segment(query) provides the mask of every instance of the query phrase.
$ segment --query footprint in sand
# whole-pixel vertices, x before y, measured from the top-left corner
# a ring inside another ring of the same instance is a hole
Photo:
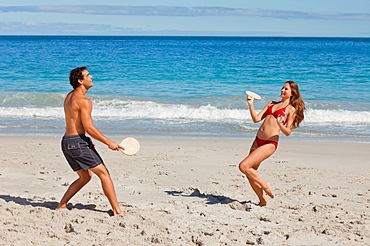
[[[250,204],[245,203],[243,204],[237,201],[236,201],[229,203],[229,207],[234,210],[244,211],[248,211],[249,212],[252,208]]]

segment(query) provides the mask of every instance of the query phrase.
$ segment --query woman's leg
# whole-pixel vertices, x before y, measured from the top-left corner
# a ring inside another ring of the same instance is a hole
[[[265,196],[263,190],[260,185],[259,185],[254,181],[250,179],[247,177],[250,184],[253,190],[256,194],[259,200],[259,206],[265,206],[267,205],[267,201]],[[254,141],[250,149],[249,155],[250,154],[254,151],[254,150],[258,148],[258,144]],[[256,170],[258,170],[260,163],[253,168]]]
[[[258,206],[265,206],[267,205],[267,201],[265,196],[263,190],[260,185],[248,178],[248,180],[253,190],[256,194],[259,200]]]
[[[257,170],[261,162],[266,159],[270,156],[275,152],[275,146],[271,144],[266,144],[259,147],[253,150],[255,143],[251,147],[251,152],[239,165],[240,171],[246,175],[253,189],[260,200],[260,204],[259,205],[263,206],[267,203],[264,197],[262,190],[266,192],[269,196],[273,198],[274,196],[270,188],[270,185],[259,176]]]
[[[79,178],[72,183],[69,187],[65,193],[56,209],[65,208],[66,208],[68,201],[84,186],[91,180],[92,175],[90,171],[89,170],[85,171],[81,169],[75,172],[78,174]]]

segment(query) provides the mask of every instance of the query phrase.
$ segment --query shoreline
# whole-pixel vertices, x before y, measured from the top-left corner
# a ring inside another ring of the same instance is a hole
[[[93,244],[170,245],[255,245],[259,244],[274,245],[331,245],[335,244],[366,245],[370,238],[369,225],[370,167],[368,163],[368,145],[358,143],[281,140],[275,154],[264,162],[259,169],[261,176],[269,182],[275,195],[275,199],[268,199],[268,206],[262,208],[255,205],[257,199],[238,168],[238,164],[248,152],[252,139],[197,139],[139,138],[141,149],[136,156],[125,156],[121,153],[112,151],[100,143],[95,141],[98,150],[112,175],[120,205],[124,212],[123,217],[109,217],[110,208],[96,176],[68,203],[69,210],[55,211],[55,207],[68,186],[77,176],[69,167],[60,150],[60,136],[44,136],[35,138],[31,136],[0,136],[0,147],[2,151],[0,177],[0,202],[2,229],[0,240],[8,245],[19,245],[24,243],[62,245],[68,244],[89,245]]]
[[[140,139],[179,139],[177,140],[188,139],[223,140],[249,140],[253,141],[255,137],[256,131],[252,133],[241,133],[239,137],[235,134],[223,136],[221,135],[218,136],[214,135],[199,135],[193,134],[185,136],[186,135],[170,134],[159,134],[161,133],[153,134],[131,133],[123,132],[119,134],[113,133],[108,132],[110,131],[103,131],[102,129],[104,135],[112,139],[119,141],[126,137],[132,137]],[[279,142],[284,141],[290,142],[293,141],[322,142],[326,142],[330,143],[335,142],[347,143],[351,143],[370,144],[370,137],[356,136],[304,136],[300,135],[296,136],[293,131],[291,136],[287,137],[281,134]],[[0,133],[0,137],[45,137],[58,138],[63,136],[63,132],[57,133],[54,132],[50,133],[29,132],[25,133]]]

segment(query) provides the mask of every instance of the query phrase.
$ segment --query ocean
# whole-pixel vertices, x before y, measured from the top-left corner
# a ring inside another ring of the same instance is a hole
[[[299,128],[295,129],[289,139],[302,139],[370,142],[370,38],[305,38],[271,37],[144,37],[106,36],[0,36],[0,135],[49,135],[62,136],[64,132],[63,100],[66,94],[72,90],[68,79],[70,70],[79,66],[87,66],[95,84],[86,95],[93,100],[93,117],[95,125],[106,135],[120,139],[127,136],[142,137],[229,138],[254,137],[261,123],[254,124],[251,120],[245,98],[245,91],[250,90],[262,95],[262,101],[255,101],[255,108],[260,111],[269,101],[279,100],[281,88],[286,80],[297,81],[307,108],[304,121]]]

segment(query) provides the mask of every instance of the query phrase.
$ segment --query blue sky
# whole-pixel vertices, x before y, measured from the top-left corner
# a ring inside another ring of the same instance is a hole
[[[100,1],[93,0],[85,1],[15,0],[1,0],[0,7],[0,35],[146,35],[193,35],[242,36],[301,36],[354,37],[370,37],[370,0],[311,0],[307,1],[293,0],[205,0],[201,1],[187,0],[136,0],[114,1],[110,0]]]

